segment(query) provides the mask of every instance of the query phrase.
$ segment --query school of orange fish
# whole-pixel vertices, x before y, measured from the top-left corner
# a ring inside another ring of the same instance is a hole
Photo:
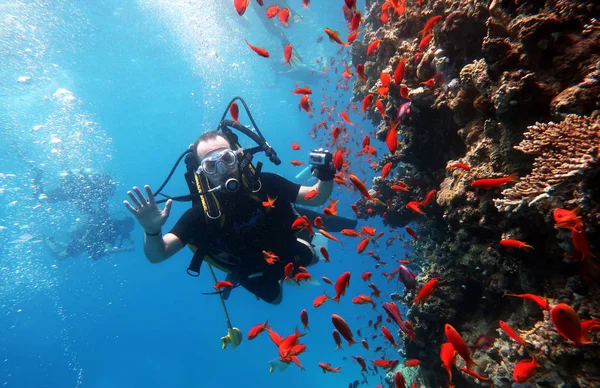
[[[371,193],[360,178],[350,172],[350,142],[362,135],[350,118],[349,112],[365,113],[375,105],[383,120],[388,119],[383,102],[390,92],[398,94],[404,102],[398,108],[398,116],[390,120],[385,142],[390,153],[394,154],[398,145],[397,127],[410,110],[409,87],[402,83],[407,62],[406,58],[397,58],[393,74],[381,72],[376,93],[370,93],[363,99],[361,112],[351,103],[339,110],[332,96],[326,96],[324,87],[319,120],[315,118],[311,99],[312,91],[308,85],[297,86],[291,92],[300,96],[299,107],[316,121],[311,130],[311,138],[324,141],[334,149],[333,160],[337,173],[334,180],[340,188],[354,189],[367,200],[388,207],[390,203],[385,203],[378,198],[379,193]],[[545,298],[530,294],[506,294],[510,296],[531,300],[548,313],[559,335],[576,346],[590,343],[590,331],[600,329],[600,319],[581,320],[571,307],[563,303],[551,306]],[[448,386],[452,386],[452,370],[458,354],[466,363],[459,370],[481,381],[491,380],[474,371],[475,362],[472,358],[477,351],[491,347],[495,339],[487,335],[480,335],[470,347],[455,328],[447,322],[443,328],[447,340],[440,348],[441,365],[448,375]],[[278,350],[280,362],[296,364],[304,369],[298,357],[308,349],[299,341],[305,334],[297,330],[292,334],[282,338],[265,322],[254,327],[247,333],[250,341],[266,330]],[[555,209],[553,215],[557,227],[570,229],[576,257],[571,257],[585,263],[595,257],[590,250],[583,223],[576,210]],[[415,308],[430,297],[443,279],[431,278],[419,288],[415,275],[405,265],[411,264],[406,260],[398,260],[399,266],[390,273],[382,273],[389,281],[397,276],[406,289],[417,294],[410,304]],[[349,34],[345,43],[338,32],[325,27],[323,31],[333,43],[340,45],[339,55],[358,38],[362,15],[356,8],[356,0],[340,0],[343,15],[348,23]],[[323,275],[322,281],[334,287],[335,296],[329,297],[326,291],[314,300],[313,307],[318,308],[328,301],[340,302],[350,284],[351,272],[343,272],[334,283]],[[386,323],[394,322],[409,342],[415,340],[414,328],[409,320],[404,320],[394,301],[380,304],[387,314]],[[442,22],[443,16],[437,15],[430,18],[423,27],[412,59],[418,61],[434,39],[436,27]],[[375,242],[385,234],[363,225],[360,231],[345,229],[340,232],[344,237],[359,238],[357,253],[363,254],[371,242]],[[350,326],[343,317],[333,313],[331,320],[334,328],[332,335],[337,349],[342,349],[342,337],[351,345],[357,343]],[[384,24],[402,16],[407,6],[420,6],[420,0],[408,5],[405,0],[387,0],[381,7],[380,21]],[[337,60],[344,68],[335,90],[347,91],[350,80],[365,82],[367,78],[363,64],[356,64],[354,74],[343,58]],[[520,383],[528,382],[541,366],[534,358],[518,361],[513,372],[514,381]],[[341,243],[342,241],[325,230],[321,216],[311,220],[305,216],[297,219],[291,227],[296,230],[305,229],[314,234],[313,225],[328,239]],[[513,174],[505,177],[476,179],[469,185],[475,190],[489,190],[517,181],[517,176]],[[401,344],[383,323],[383,315],[378,314],[374,323],[371,319],[368,326],[381,331],[381,335],[394,349]],[[285,268],[285,281],[302,282],[312,277],[305,267],[295,268],[291,262]],[[289,27],[290,9],[274,5],[265,9],[267,18],[278,18],[282,26]],[[407,203],[405,207],[421,215],[425,215],[423,208],[434,202],[436,190],[431,189],[422,201],[414,200]],[[361,294],[352,299],[353,304],[370,304],[374,310],[377,305],[373,298],[380,298],[380,291],[372,281],[368,286],[373,290],[370,296]],[[359,146],[357,157],[367,155],[367,164],[377,155],[375,148],[370,145],[370,136],[365,134]],[[397,359],[378,358],[371,360],[376,374],[378,368],[391,372],[400,363]],[[531,345],[502,320],[498,326],[511,338],[526,348]],[[498,242],[509,249],[535,249],[523,241],[507,238]],[[390,187],[394,192],[410,192],[410,186],[401,180],[392,180]],[[336,216],[338,200],[330,199],[330,205],[323,209],[323,217]],[[440,74],[421,83],[432,90],[444,82]],[[240,16],[244,14],[251,0],[234,0],[235,9]],[[290,43],[283,50],[284,66],[291,66],[293,48]],[[367,56],[374,54],[379,47],[380,39],[375,39],[367,44]],[[245,42],[260,57],[270,58],[269,51]],[[396,372],[394,379],[396,387],[405,387],[407,383],[401,372]],[[341,368],[320,361],[323,372],[341,372]],[[360,356],[352,356],[362,372],[367,372],[367,362]],[[386,180],[391,173],[392,162],[388,162],[381,170],[381,179]],[[323,73],[332,72],[337,75],[336,59],[332,57]],[[271,252],[263,251],[265,262],[273,264],[280,259]],[[470,170],[470,166],[462,162],[447,166],[448,170],[459,169]],[[368,254],[376,260],[376,268],[387,264],[371,249]],[[234,103],[229,111],[233,119],[238,122],[239,107]],[[417,243],[419,234],[407,225],[405,232]],[[305,308],[300,314],[302,324],[308,330],[308,313]],[[405,367],[417,367],[421,360],[411,359],[404,362]],[[329,263],[329,254],[325,247],[319,247],[325,263]],[[262,206],[273,207],[278,198],[269,198]],[[365,272],[360,277],[365,282],[370,282],[372,272]],[[218,282],[216,289],[231,287],[232,283]],[[319,193],[315,189],[306,195],[306,200],[316,197]],[[360,341],[364,349],[371,350],[366,337]],[[401,236],[392,236],[386,242],[387,247]],[[300,166],[305,163],[291,159],[291,165]],[[308,8],[311,0],[302,0],[302,7]],[[292,142],[292,151],[300,150],[300,145]],[[351,204],[352,210],[358,215],[358,206]],[[383,212],[383,222],[387,223],[387,213]],[[263,7],[263,0],[256,0],[259,5]],[[384,350],[380,345],[373,352]],[[397,87],[389,88],[392,80]],[[416,388],[417,382],[413,381],[411,386]],[[363,336],[359,328],[356,335]],[[372,213],[372,208],[367,207],[367,212]]]

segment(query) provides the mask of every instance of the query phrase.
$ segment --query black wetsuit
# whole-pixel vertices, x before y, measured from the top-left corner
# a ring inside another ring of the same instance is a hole
[[[260,202],[240,193],[219,195],[219,199],[225,219],[223,227],[206,223],[203,206],[197,206],[187,210],[170,231],[184,244],[192,244],[213,255],[226,253],[226,261],[236,264],[231,267],[233,280],[242,281],[242,286],[260,298],[268,302],[276,301],[282,291],[279,282],[284,276],[284,265],[290,262],[295,262],[295,267],[308,264],[313,257],[306,258],[305,252],[299,253],[299,245],[291,226],[297,215],[292,206],[298,195],[300,185],[293,183],[278,175],[270,173],[261,173],[262,188],[258,194]],[[262,253],[263,249],[279,256],[280,262],[273,265],[267,264]],[[264,208],[262,201],[267,201],[267,195],[271,198],[277,197],[273,209]],[[248,279],[247,276],[261,271],[264,276]]]

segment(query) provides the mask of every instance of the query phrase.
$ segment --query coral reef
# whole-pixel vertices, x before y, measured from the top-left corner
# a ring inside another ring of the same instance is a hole
[[[433,277],[439,277],[439,287],[425,303],[409,309],[408,318],[415,328],[417,341],[405,341],[405,357],[421,359],[418,380],[427,387],[447,386],[447,374],[440,365],[440,345],[445,342],[444,323],[451,323],[470,345],[483,333],[496,338],[492,346],[475,352],[476,371],[497,386],[512,386],[514,368],[518,361],[534,357],[541,366],[531,381],[540,386],[598,387],[600,339],[594,332],[591,344],[575,346],[559,335],[548,313],[530,301],[503,296],[507,293],[545,295],[551,304],[568,303],[582,319],[600,318],[600,296],[597,291],[600,267],[593,253],[600,255],[600,41],[600,2],[570,2],[563,0],[514,1],[481,1],[459,0],[424,1],[420,6],[408,2],[402,16],[392,13],[387,24],[380,19],[384,1],[373,1],[364,16],[366,35],[352,46],[353,64],[364,63],[368,81],[354,83],[354,99],[359,102],[370,92],[383,102],[387,119],[374,108],[366,113],[378,129],[377,138],[384,142],[388,128],[407,99],[399,95],[400,85],[391,84],[388,96],[377,96],[381,72],[393,73],[401,58],[407,61],[402,84],[408,87],[411,110],[398,127],[399,145],[395,153],[386,155],[374,168],[377,172],[386,163],[392,161],[396,175],[410,186],[410,192],[394,192],[387,181],[376,177],[372,187],[388,205],[384,206],[362,198],[357,204],[362,217],[383,216],[390,227],[402,227],[413,222],[418,225],[419,239],[409,260],[424,269],[418,279],[421,285]],[[552,211],[556,208],[577,209],[585,230],[576,237],[568,230],[555,228]],[[517,182],[489,190],[470,186],[477,179],[507,177],[516,173]],[[430,189],[438,190],[435,202],[418,214],[406,208],[407,201],[421,201]],[[441,16],[430,43],[419,49],[423,34],[419,34],[428,19],[437,15]],[[522,346],[499,330],[499,319],[522,331],[528,345]],[[460,387],[480,386],[478,380],[453,368],[453,385]],[[526,241],[534,250],[505,247],[498,243],[502,238]],[[583,248],[572,238],[581,236],[589,245],[586,259],[573,258]],[[366,46],[375,38],[381,39],[379,51],[367,57]],[[393,298],[406,304],[416,295],[412,290]]]

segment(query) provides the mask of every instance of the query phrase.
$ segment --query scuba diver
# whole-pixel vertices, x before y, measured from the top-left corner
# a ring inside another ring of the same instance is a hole
[[[134,251],[132,235],[131,234],[135,226],[135,221],[130,217],[126,216],[124,219],[96,218],[90,217],[83,224],[73,231],[70,242],[66,244],[56,241],[53,237],[49,237],[44,240],[46,245],[54,256],[59,259],[64,259],[77,256],[81,254],[85,254],[92,259],[97,260],[102,257],[126,251]],[[124,240],[127,240],[129,244],[123,245]]]
[[[332,192],[335,172],[330,152],[321,150],[310,152],[312,174],[319,180],[312,186],[301,186],[273,173],[261,173],[262,163],[253,166],[250,161],[255,153],[262,152],[276,165],[281,163],[276,153],[263,137],[243,100],[237,96],[230,102],[216,130],[203,133],[180,157],[166,180],[154,194],[148,185],[144,186],[146,197],[137,186],[128,192],[129,201],[125,200],[124,205],[136,218],[145,231],[144,251],[149,263],[160,263],[171,257],[187,244],[195,252],[187,272],[198,277],[202,261],[207,261],[211,270],[213,266],[227,273],[227,278],[235,287],[241,286],[267,303],[278,304],[282,301],[282,283],[286,264],[293,263],[295,274],[299,267],[313,265],[320,260],[309,237],[292,229],[292,224],[303,210],[293,204],[316,206],[324,204]],[[185,155],[187,170],[185,175],[190,191],[190,196],[170,197],[160,193],[172,175],[179,162]],[[169,216],[173,200],[191,200],[193,204],[167,233],[163,235],[162,228]],[[242,102],[256,132],[234,121],[224,120],[229,108],[237,98]],[[328,232],[356,227],[356,221],[339,217],[329,217],[323,221]],[[232,129],[239,131],[259,145],[253,148],[241,148],[237,136]],[[279,260],[269,265],[262,253],[268,252],[277,256]],[[319,193],[308,201],[304,196],[315,189]],[[156,201],[156,194],[164,195],[168,200]],[[157,204],[166,201],[162,211]]]

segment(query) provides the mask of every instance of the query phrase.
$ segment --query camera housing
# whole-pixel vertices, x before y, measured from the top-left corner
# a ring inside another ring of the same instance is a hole
[[[324,166],[329,162],[331,161],[331,157],[329,153],[317,151],[312,151],[309,155],[309,164],[315,166]]]

